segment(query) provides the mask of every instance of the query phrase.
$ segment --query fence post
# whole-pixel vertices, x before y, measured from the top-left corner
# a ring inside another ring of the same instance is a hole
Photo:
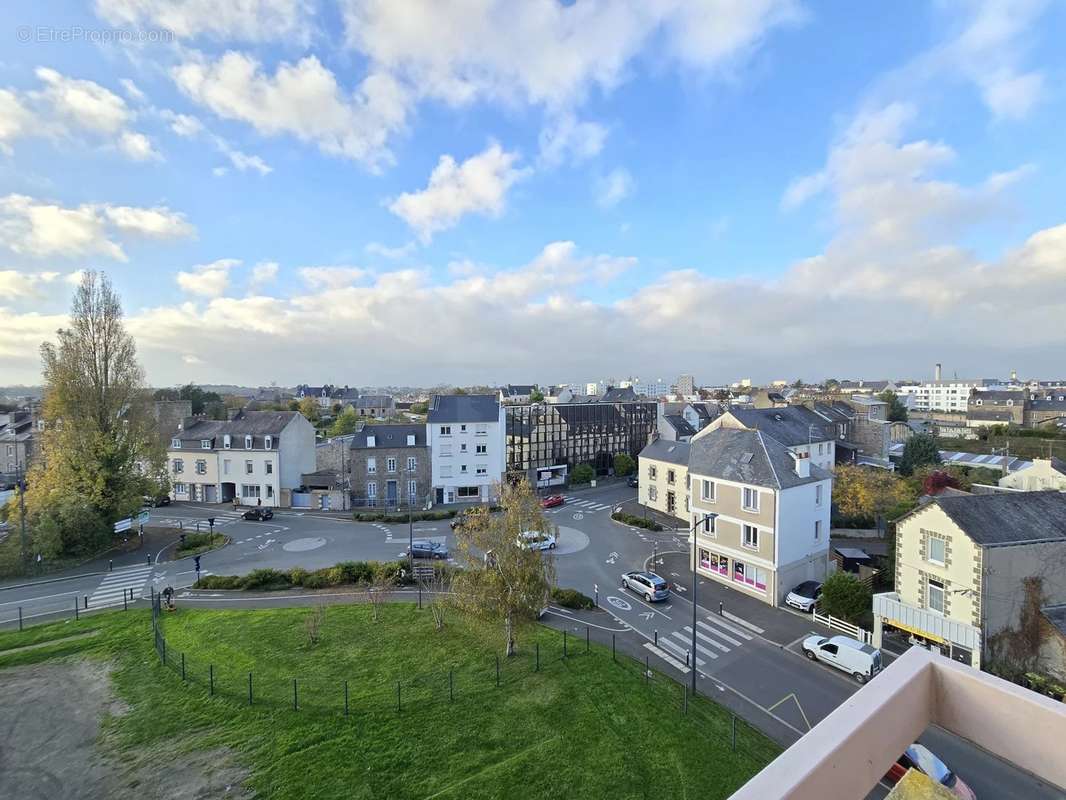
[[[536,662],[535,671],[539,671],[539,642],[535,644]]]
[[[124,589],[123,601],[124,607],[124,611],[128,611],[127,600],[127,595],[125,590]]]
[[[253,691],[252,672],[248,672],[248,701],[250,707],[253,703]]]
[[[650,657],[646,654],[645,675],[646,679],[646,683],[650,681]]]
[[[687,715],[689,698],[688,697],[688,687],[686,683],[684,686],[684,692],[683,713]]]
[[[344,711],[345,717],[349,717],[349,695],[348,682],[346,679],[344,682]]]
[[[293,677],[293,703],[294,711],[298,711],[298,698],[297,679]]]
[[[167,664],[167,651],[165,638],[162,639],[162,661],[164,666],[168,665]]]
[[[500,662],[499,657],[500,656],[496,655],[496,686],[499,687],[500,683]]]
[[[590,627],[586,625],[586,652],[588,653],[590,650]]]
[[[563,633],[563,651],[564,659],[567,655],[567,632],[564,628]]]
[[[736,749],[736,723],[737,719],[734,713],[732,716],[732,749],[735,753]]]
[[[84,594],[84,608],[87,609],[88,607],[88,596]]]
[[[658,633],[657,628],[654,632],[654,644],[657,648],[658,642]]]
[[[23,631],[23,619],[22,608],[20,605],[18,609],[19,621],[19,632]]]
[[[612,632],[612,660],[616,660],[616,635]]]
[[[181,654],[181,673],[183,683],[186,679],[185,662],[185,655],[183,651]]]
[[[724,606],[723,602],[719,602],[719,612],[720,616],[724,616]]]
[[[450,701],[453,702],[454,700],[454,670],[450,668],[449,673],[449,689]]]
[[[401,696],[401,685],[400,681],[397,681],[397,709],[398,713],[402,711]]]
[[[213,696],[214,692],[213,663],[209,667],[209,696]]]
[[[74,601],[74,605],[75,617],[77,621],[79,618],[79,604],[77,603],[77,599],[75,595]]]
[[[418,609],[421,610],[422,608],[422,586],[420,582],[418,585]]]

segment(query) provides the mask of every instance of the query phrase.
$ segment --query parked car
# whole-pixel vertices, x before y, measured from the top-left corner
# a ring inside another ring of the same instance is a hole
[[[787,594],[785,600],[786,604],[805,612],[809,612],[813,611],[820,597],[822,590],[822,583],[815,581],[805,581],[797,586]]]
[[[454,517],[453,517],[449,524],[451,529],[454,530],[462,528],[466,521],[465,513],[461,512]]]
[[[543,498],[541,501],[542,508],[552,508],[564,505],[566,499],[561,495],[551,495]]]
[[[407,554],[412,555],[416,558],[441,559],[447,559],[449,556],[449,552],[446,546],[442,543],[424,539],[416,539],[408,549]]]
[[[242,517],[244,520],[263,521],[268,520],[273,518],[273,512],[270,508],[254,507],[243,513]]]
[[[893,785],[904,776],[908,769],[913,768],[925,774],[950,790],[958,797],[964,800],[976,800],[976,796],[972,789],[927,748],[921,744],[915,743],[908,747],[892,766],[884,778]]]
[[[171,498],[167,495],[161,495],[157,497],[145,496],[144,495],[143,502],[144,507],[156,507],[169,506],[171,503]]]
[[[639,488],[639,478],[637,474],[633,474],[628,477],[627,481],[627,485],[632,488]]]
[[[831,637],[810,636],[805,639],[802,646],[804,654],[809,660],[820,660],[852,675],[861,685],[882,670],[882,656],[880,650],[849,637],[839,635]]]
[[[556,537],[552,534],[536,531],[526,531],[519,535],[516,544],[520,547],[525,547],[531,550],[550,550],[555,549],[557,544]]]
[[[630,590],[641,596],[648,602],[663,600],[669,597],[669,588],[666,580],[654,573],[643,571],[631,571],[622,574],[622,589]]]

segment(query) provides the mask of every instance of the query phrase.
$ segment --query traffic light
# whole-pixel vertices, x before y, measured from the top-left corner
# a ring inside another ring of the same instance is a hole
[[[194,557],[194,563],[195,571],[198,572],[200,571],[200,561],[201,557],[198,555]]]
[[[215,523],[215,518],[208,518],[208,523],[211,530],[213,533],[213,527]]]

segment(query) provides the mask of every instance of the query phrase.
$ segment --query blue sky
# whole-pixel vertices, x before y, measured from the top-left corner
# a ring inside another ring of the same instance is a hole
[[[97,0],[93,3],[14,3],[0,38],[0,320],[0,383],[38,381],[37,345],[61,324],[79,269],[103,269],[120,291],[150,382],[414,384],[672,377],[692,371],[700,381],[922,375],[940,360],[951,374],[1066,374],[1061,320],[1066,312],[1066,230],[1061,122],[1066,6],[1032,0],[911,5],[760,0],[756,2],[415,2],[260,0],[236,7],[199,0]]]

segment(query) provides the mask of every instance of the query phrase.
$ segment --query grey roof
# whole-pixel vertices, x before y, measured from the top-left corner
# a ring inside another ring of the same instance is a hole
[[[763,431],[767,433],[779,442],[789,447],[805,444],[811,441],[822,441],[834,437],[827,430],[827,423],[825,419],[804,406],[788,406],[778,408],[756,409],[733,408],[729,412],[746,427]]]
[[[855,417],[855,411],[845,403],[838,401],[830,403],[815,402],[814,407],[814,411],[833,422],[846,422],[853,421]]]
[[[1054,411],[1056,410],[1066,412],[1066,391],[1062,388],[1043,390],[1032,395],[1029,405],[1032,410],[1047,411]]]
[[[698,402],[688,403],[700,418],[702,423],[712,421],[722,414],[722,410],[718,403]]]
[[[678,415],[667,414],[663,416],[664,421],[672,427],[677,435],[688,437],[694,435],[696,431],[682,416]]]
[[[217,440],[214,446],[221,446],[221,437],[228,434],[235,439],[239,437],[253,436],[253,447],[258,449],[263,446],[262,437],[270,435],[275,437],[274,446],[278,446],[277,438],[293,419],[301,416],[298,412],[286,411],[241,411],[231,420],[215,420],[199,419],[190,424],[183,430],[174,432],[171,438],[179,438],[184,442],[199,442],[206,439]]]
[[[518,385],[508,384],[503,390],[505,396],[526,396],[532,394],[535,389],[535,385]]]
[[[387,395],[362,395],[356,401],[356,408],[377,408],[388,407],[393,399]]]
[[[690,444],[683,442],[674,442],[661,439],[657,439],[646,446],[639,454],[639,458],[649,459],[681,465],[688,465],[690,456]]]
[[[1050,540],[1066,541],[1066,493],[1050,491],[1035,492],[1017,492],[945,497],[938,497],[935,502],[975,543],[984,546],[1008,545]]]
[[[976,405],[976,401],[980,400],[982,406],[1007,406],[1010,400],[1010,405],[1023,406],[1028,396],[1021,390],[984,390],[972,392],[969,398],[969,405]]]
[[[1061,604],[1052,606],[1044,607],[1040,610],[1042,614],[1062,635],[1066,636],[1066,604]]]
[[[880,392],[885,390],[889,384],[889,380],[879,380],[869,381],[863,380],[855,381],[845,380],[839,382],[839,388],[843,391],[858,389],[865,389],[876,392]]]
[[[617,388],[613,387],[607,390],[600,398],[600,402],[625,402],[637,400],[637,395],[632,387]]]
[[[690,443],[689,470],[694,474],[771,488],[784,489],[829,478],[831,474],[811,463],[809,478],[802,478],[795,473],[793,455],[784,444],[758,430],[719,428],[699,436]]]
[[[499,422],[499,402],[496,395],[434,395],[426,418],[429,423],[472,422]]]
[[[417,424],[388,424],[386,425],[367,425],[352,435],[350,445],[350,449],[370,449],[367,445],[367,436],[375,436],[375,449],[394,447],[407,447],[407,435],[415,435],[415,447],[426,447],[426,430],[425,425]]]

